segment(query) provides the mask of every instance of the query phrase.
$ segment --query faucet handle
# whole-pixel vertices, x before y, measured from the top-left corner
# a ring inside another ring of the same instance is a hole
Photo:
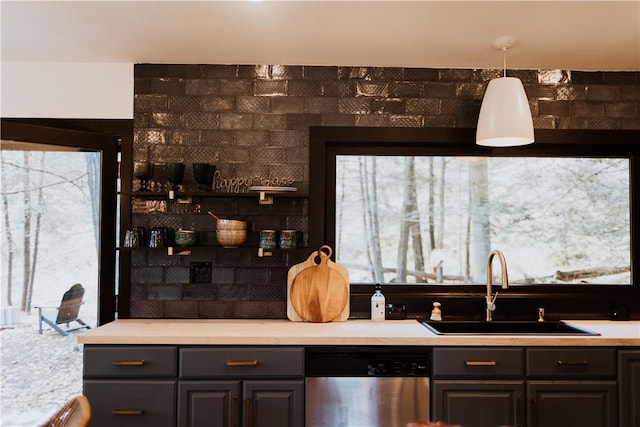
[[[497,292],[491,297],[487,296],[486,299],[487,306],[487,310],[492,311],[494,311],[496,308],[495,302],[498,296],[498,292]]]

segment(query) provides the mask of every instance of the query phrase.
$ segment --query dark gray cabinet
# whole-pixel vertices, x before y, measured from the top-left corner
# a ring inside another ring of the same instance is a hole
[[[180,349],[180,355],[178,393],[178,415],[179,425],[187,427],[210,426],[231,427],[235,426],[254,427],[304,427],[304,349],[300,347],[192,347]]]
[[[617,427],[617,412],[616,353],[614,348],[562,348],[530,348],[526,350],[527,370],[527,397],[529,401],[529,425],[535,427],[554,427],[559,425],[573,427]]]
[[[139,427],[147,426],[162,427],[171,427],[175,425],[176,409],[176,380],[145,380],[141,379],[133,380],[84,380],[84,393],[90,401],[91,409],[91,426],[102,426],[109,427],[116,426]]]
[[[536,427],[556,427],[560,426],[577,427],[618,427],[617,418],[616,381],[527,381],[527,395],[530,403],[529,418],[529,426]]]
[[[568,347],[520,348],[463,347],[459,348],[434,348],[434,360],[432,410],[432,419],[455,424],[492,427],[499,425],[542,427],[572,426],[579,427],[614,427],[618,425],[617,411],[616,350],[611,348],[582,348]]]
[[[188,427],[210,426],[231,427],[242,425],[248,427],[294,427],[303,426],[304,388],[304,382],[300,380],[296,381],[270,380],[248,380],[244,381],[180,381],[178,388],[178,425]]]
[[[459,348],[436,348],[433,352],[432,420],[467,426],[482,427],[511,426],[522,425],[524,398],[524,349],[515,347],[494,348],[488,347],[478,348],[457,347]]]
[[[501,380],[497,381],[485,380],[434,380],[432,389],[433,395],[433,420],[445,420],[449,423],[465,426],[490,427],[523,425],[520,419],[524,413],[522,406],[524,402],[524,381],[513,381]]]
[[[640,349],[619,350],[618,355],[618,373],[619,371],[618,381],[620,416],[619,423],[620,427],[640,427]]]
[[[116,427],[120,426],[189,427],[203,426],[228,427],[304,427],[304,347],[212,346],[193,346],[187,347],[143,345],[139,346],[115,345],[85,345],[83,389],[92,407],[91,426]]]
[[[304,381],[300,380],[284,381],[276,381],[256,380],[243,382],[243,395],[245,400],[244,417],[246,427],[304,427]]]
[[[175,425],[176,414],[177,362],[177,346],[158,346],[84,345],[83,392],[87,397],[91,406],[91,426],[125,426],[129,427],[146,426],[170,427]]]
[[[239,381],[181,381],[178,386],[178,425],[187,427],[198,426],[209,426],[214,425],[222,427],[238,426],[239,416],[239,401],[241,390]]]

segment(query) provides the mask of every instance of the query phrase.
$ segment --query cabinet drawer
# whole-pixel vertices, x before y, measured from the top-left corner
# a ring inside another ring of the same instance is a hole
[[[222,348],[180,348],[180,355],[179,372],[181,378],[214,377],[281,377],[290,376],[301,377],[304,373],[304,351],[302,347],[269,348],[257,347],[226,347]]]
[[[175,376],[177,372],[177,348],[173,346],[114,346],[102,347],[84,346],[84,377],[148,377]]]
[[[91,406],[91,426],[104,426],[108,427],[115,426],[142,426],[167,427],[175,425],[176,415],[176,381],[130,380],[84,380],[84,393],[87,397]]]
[[[434,377],[457,377],[470,378],[493,377],[521,377],[524,373],[524,354],[522,348],[464,348],[435,348],[433,354],[433,361]]]
[[[607,349],[579,348],[552,348],[527,349],[527,375],[530,377],[547,377],[562,378],[585,377],[612,377],[616,375],[616,355],[614,349]]]

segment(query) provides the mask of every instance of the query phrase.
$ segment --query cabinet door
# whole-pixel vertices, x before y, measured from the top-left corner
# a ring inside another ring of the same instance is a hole
[[[529,425],[533,427],[617,427],[617,394],[615,381],[528,381],[527,386],[527,394],[531,404],[529,415]]]
[[[134,427],[140,426],[169,427],[175,426],[176,414],[176,381],[134,380],[84,380],[84,393],[87,397],[91,406],[91,427],[115,427],[119,426]]]
[[[277,381],[245,381],[243,384],[245,427],[304,427],[304,381]]]
[[[199,427],[203,426],[236,427],[240,416],[240,406],[239,399],[240,381],[181,381],[178,385],[178,425],[182,427]]]
[[[619,369],[619,380],[620,422],[620,427],[636,427],[640,426],[640,350],[621,350],[618,357]]]
[[[464,426],[482,427],[513,426],[524,427],[524,381],[507,381],[433,380],[432,414],[431,419]]]

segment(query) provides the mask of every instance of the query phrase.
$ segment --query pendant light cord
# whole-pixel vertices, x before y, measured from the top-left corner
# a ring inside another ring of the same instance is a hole
[[[506,57],[507,47],[505,46],[502,47],[503,55],[503,66],[504,72],[503,77],[507,77],[506,61]]]

